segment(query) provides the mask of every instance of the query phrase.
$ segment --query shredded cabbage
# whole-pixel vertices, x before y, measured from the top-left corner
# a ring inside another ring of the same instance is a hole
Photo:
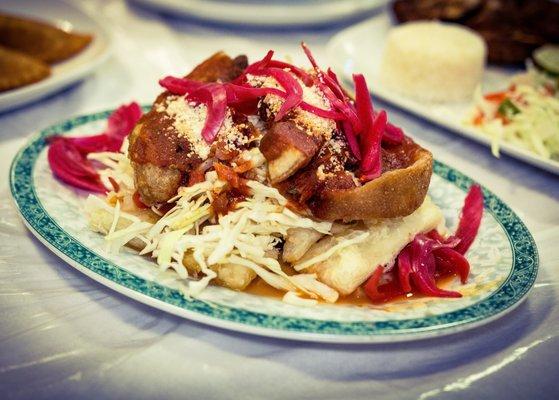
[[[241,265],[250,269],[271,286],[289,293],[285,297],[287,302],[309,305],[316,304],[316,299],[320,298],[332,303],[339,297],[336,291],[318,280],[315,274],[304,274],[286,275],[278,261],[275,246],[287,235],[287,231],[292,228],[313,229],[323,234],[331,234],[332,223],[318,221],[296,214],[287,207],[287,200],[274,188],[252,180],[246,182],[252,194],[237,205],[235,209],[223,216],[215,216],[211,205],[214,194],[222,190],[226,183],[218,179],[215,171],[207,172],[205,181],[188,187],[181,187],[175,197],[168,201],[175,205],[160,217],[156,222],[143,220],[123,210],[127,197],[134,193],[133,170],[127,157],[120,153],[96,153],[89,157],[104,164],[107,168],[101,171],[101,176],[108,181],[109,177],[118,183],[120,190],[108,196],[106,200],[91,195],[86,202],[86,210],[91,220],[101,211],[110,215],[111,221],[108,231],[103,232],[110,251],[117,252],[130,241],[138,239],[145,245],[140,253],[153,256],[161,270],[174,269],[181,279],[187,280],[185,295],[198,296],[216,276],[219,265],[229,263]],[[360,235],[343,238],[326,253],[298,267],[302,269],[334,254],[342,248],[365,239],[369,233],[365,232]],[[186,254],[191,254],[203,274],[200,280],[189,279],[189,273],[182,263]]]
[[[484,98],[478,89],[475,95],[476,110],[469,122],[491,138],[493,156],[499,157],[500,143],[505,142],[534,153],[546,159],[559,160],[559,101],[558,94],[553,87],[541,81],[541,76],[532,74],[524,78],[518,84],[514,84],[503,93],[507,100],[497,102]],[[503,110],[513,110],[503,116]]]

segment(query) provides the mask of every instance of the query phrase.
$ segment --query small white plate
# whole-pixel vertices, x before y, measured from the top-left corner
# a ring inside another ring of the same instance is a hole
[[[133,0],[145,6],[165,12],[211,20],[223,23],[229,23],[258,26],[313,25],[345,20],[376,9],[386,4],[389,0],[316,0],[252,1],[214,0]]]
[[[97,68],[107,59],[110,53],[110,37],[106,29],[90,16],[68,3],[58,0],[53,1],[31,0],[1,0],[0,5],[0,12],[33,18],[51,23],[63,29],[69,29],[93,35],[93,40],[86,49],[70,59],[53,65],[50,76],[42,81],[19,88],[0,93],[0,111],[5,111],[39,99],[64,88],[92,73]]]
[[[387,14],[381,14],[375,17],[342,31],[332,38],[327,47],[328,60],[333,69],[342,75],[345,82],[351,82],[353,73],[364,73],[372,94],[394,105],[453,131],[461,135],[490,146],[491,142],[490,138],[480,133],[474,128],[465,125],[464,121],[474,106],[473,102],[442,104],[436,104],[421,102],[398,94],[384,87],[379,77],[379,70],[383,48],[389,29],[394,25]],[[526,150],[518,148],[503,141],[500,145],[501,151],[526,162],[559,175],[559,162],[546,159]],[[506,88],[512,75],[519,71],[504,68],[488,67],[484,74],[482,85],[484,91],[492,91]]]

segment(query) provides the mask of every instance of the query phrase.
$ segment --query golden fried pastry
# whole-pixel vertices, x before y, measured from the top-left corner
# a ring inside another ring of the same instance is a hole
[[[50,67],[42,61],[33,58],[21,53],[0,46],[0,92],[12,89],[42,80],[50,75]]]
[[[312,203],[311,207],[315,216],[322,219],[331,220],[350,220],[403,217],[411,214],[422,204],[427,194],[432,172],[433,157],[430,152],[413,142],[410,138],[406,138],[404,142],[396,147],[390,156],[396,161],[376,179],[368,182],[361,186],[345,190],[334,190],[326,191]]]
[[[33,20],[0,13],[0,45],[16,50],[38,59],[48,64],[59,62],[67,59],[75,55],[84,49],[92,40],[92,35],[66,32],[49,24]]]

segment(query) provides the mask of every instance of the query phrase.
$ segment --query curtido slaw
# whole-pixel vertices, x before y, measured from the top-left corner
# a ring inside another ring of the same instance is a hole
[[[311,228],[323,234],[330,234],[332,222],[319,222],[297,214],[289,209],[287,200],[274,188],[252,180],[246,181],[251,195],[238,204],[236,208],[225,215],[215,216],[211,206],[212,199],[227,184],[213,171],[206,172],[205,181],[186,187],[181,187],[175,197],[169,200],[172,208],[160,216],[156,222],[146,221],[129,212],[123,211],[123,203],[135,192],[130,162],[126,155],[126,140],[120,153],[107,152],[91,153],[88,158],[104,164],[106,168],[100,170],[101,180],[119,188],[108,193],[106,199],[90,194],[84,207],[94,229],[100,213],[108,213],[113,221],[105,237],[109,252],[118,252],[128,243],[135,241],[144,244],[139,254],[152,255],[161,270],[173,269],[186,282],[184,290],[187,295],[196,296],[216,277],[215,267],[224,264],[237,264],[251,269],[270,286],[288,293],[285,298],[287,302],[307,305],[312,304],[319,298],[331,304],[337,300],[338,292],[318,280],[315,274],[306,273],[287,275],[274,255],[275,247],[287,234],[289,228]],[[190,252],[193,256],[204,276],[199,280],[189,279],[188,271],[183,264],[184,257]],[[340,239],[331,251],[335,252],[345,246],[346,242],[352,244],[366,239],[367,232]],[[160,210],[153,208],[154,212],[161,214]]]
[[[506,142],[520,148],[525,149],[547,159],[559,160],[559,100],[558,79],[529,68],[528,72],[517,77],[507,90],[483,95],[480,88],[476,91],[475,98],[476,107],[468,121],[472,125],[491,138],[493,155],[498,157],[501,142]]]

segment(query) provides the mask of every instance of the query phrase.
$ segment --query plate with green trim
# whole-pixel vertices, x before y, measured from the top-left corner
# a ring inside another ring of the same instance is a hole
[[[458,280],[447,283],[445,288],[460,291],[464,296],[456,299],[424,298],[404,299],[381,305],[362,306],[346,304],[320,304],[314,307],[299,307],[287,304],[278,299],[239,292],[211,285],[197,298],[186,298],[180,289],[183,284],[174,272],[160,270],[153,261],[127,250],[114,254],[106,252],[103,237],[89,230],[83,207],[87,193],[66,186],[52,176],[46,157],[47,137],[54,135],[87,135],[102,131],[110,111],[71,118],[35,134],[13,159],[10,174],[11,193],[24,222],[34,235],[52,251],[73,267],[106,286],[135,300],[182,317],[217,327],[259,335],[309,341],[350,343],[403,341],[452,333],[484,324],[501,316],[518,306],[535,282],[538,268],[537,246],[526,226],[508,206],[488,189],[483,187],[485,210],[478,236],[467,255],[471,265],[471,275],[464,286]],[[451,167],[436,161],[429,194],[433,200],[444,212],[448,228],[454,229],[466,192],[474,181]]]

